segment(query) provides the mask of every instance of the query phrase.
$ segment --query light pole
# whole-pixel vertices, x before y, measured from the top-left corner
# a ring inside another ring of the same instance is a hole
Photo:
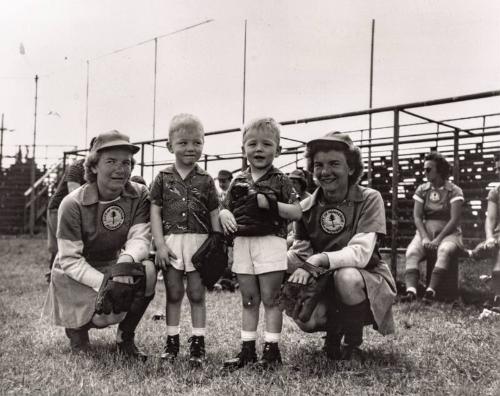
[[[4,114],[2,113],[0,129],[0,173],[3,169],[3,135],[5,131],[11,132],[15,130],[13,129],[8,129],[4,127]]]

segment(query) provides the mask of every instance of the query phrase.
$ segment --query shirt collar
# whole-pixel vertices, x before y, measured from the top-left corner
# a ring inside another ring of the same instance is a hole
[[[364,187],[359,186],[358,184],[354,184],[349,188],[347,196],[345,201],[356,202],[363,202],[363,191]],[[302,208],[302,211],[306,211],[310,209],[316,205],[318,200],[321,193],[321,187],[318,187],[311,195],[303,200],[300,204]]]
[[[274,174],[278,174],[282,172],[273,165],[266,171],[266,173],[257,180],[259,181],[264,180],[268,178],[270,176]],[[241,174],[242,176],[247,178],[252,179],[250,168],[249,166],[247,169],[241,172]]]
[[[452,191],[453,190],[453,186],[451,182],[449,180],[445,180],[444,185],[438,189],[444,189],[448,191]],[[430,182],[426,182],[423,186],[422,189],[425,191],[430,190],[432,186]]]
[[[174,164],[171,164],[164,168],[165,169],[160,170],[160,172],[172,174],[176,173],[178,174]],[[199,175],[204,175],[208,174],[207,172],[198,166],[198,164],[195,164],[194,168],[193,168],[195,173],[196,173]],[[194,171],[192,169],[192,171],[190,173]]]
[[[82,201],[82,205],[86,206],[95,204],[95,203],[99,202],[97,182],[92,182],[84,185],[82,195],[83,193]],[[132,185],[129,181],[125,185],[122,193],[120,196],[123,198],[136,198],[139,196],[138,192]]]

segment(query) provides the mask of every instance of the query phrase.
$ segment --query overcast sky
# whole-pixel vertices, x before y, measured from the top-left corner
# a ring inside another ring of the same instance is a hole
[[[153,138],[154,42],[137,44],[180,29],[207,21],[199,26],[158,40],[156,111],[156,138],[166,137],[169,120],[177,112],[190,112],[199,116],[208,131],[241,126],[242,119],[243,43],[244,21],[248,20],[246,119],[267,115],[284,120],[368,109],[371,20],[376,19],[373,106],[378,107],[500,89],[500,1],[437,1],[234,1],[148,1],[56,0],[46,1],[0,0],[0,113],[5,113],[5,127],[16,130],[4,134],[4,155],[13,155],[16,145],[31,145],[33,141],[34,75],[39,74],[37,144],[84,147],[91,136],[109,129],[118,129],[130,135],[133,142]],[[489,99],[418,111],[426,116],[446,118],[500,111],[500,99]],[[305,140],[333,129],[367,128],[367,117],[298,128],[285,128],[282,135]],[[220,138],[207,138],[205,150],[209,154],[237,152],[241,144],[237,134]],[[37,154],[55,161],[65,147],[40,147]],[[87,59],[90,64],[88,122],[88,132],[85,127]],[[386,125],[391,118],[374,117],[374,126]],[[169,158],[165,149],[156,149],[156,158]],[[116,54],[106,55],[123,47],[132,47]],[[210,170],[216,172],[222,164],[212,164]]]

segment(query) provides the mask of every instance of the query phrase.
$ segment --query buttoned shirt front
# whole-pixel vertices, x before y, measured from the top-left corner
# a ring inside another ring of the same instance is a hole
[[[179,174],[174,165],[169,165],[158,174],[154,181],[151,191],[151,202],[156,205],[162,207],[162,223],[164,235],[173,234],[193,233],[204,234],[210,233],[211,229],[210,212],[218,208],[219,201],[215,184],[212,177],[197,165],[193,169],[183,180]]]

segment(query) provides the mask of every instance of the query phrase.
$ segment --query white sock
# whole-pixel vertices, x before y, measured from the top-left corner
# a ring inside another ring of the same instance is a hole
[[[272,333],[265,331],[264,334],[264,341],[267,342],[274,343],[278,343],[280,340],[281,332],[279,333]]]
[[[432,292],[432,293],[434,297],[436,293],[435,290],[429,287],[425,290],[428,291]]]
[[[408,287],[406,291],[409,292],[411,292],[416,295],[417,293],[417,291],[415,287]]]
[[[205,336],[206,332],[206,328],[194,328],[193,326],[192,331],[192,336]]]
[[[241,333],[241,340],[244,341],[255,341],[257,338],[257,332],[255,331],[246,331],[242,330]]]
[[[175,326],[171,326],[167,325],[167,335],[170,336],[174,336],[179,334],[180,332],[180,325]]]

